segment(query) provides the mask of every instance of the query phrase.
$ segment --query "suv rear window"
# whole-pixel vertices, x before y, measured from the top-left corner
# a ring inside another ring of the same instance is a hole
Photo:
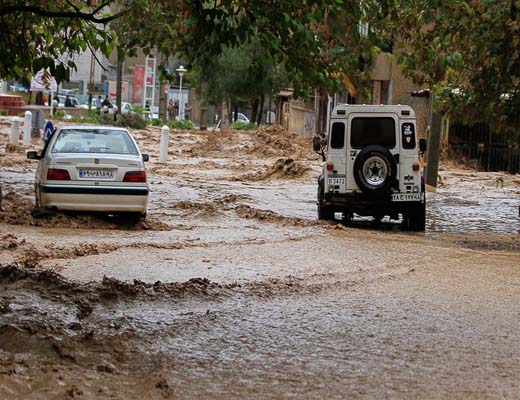
[[[345,128],[344,123],[338,122],[334,122],[332,126],[331,132],[330,147],[334,149],[340,149],[344,147],[345,139]]]
[[[352,119],[351,130],[351,147],[353,148],[360,149],[372,145],[379,145],[389,149],[395,148],[396,143],[395,122],[393,118],[385,117],[357,117]]]

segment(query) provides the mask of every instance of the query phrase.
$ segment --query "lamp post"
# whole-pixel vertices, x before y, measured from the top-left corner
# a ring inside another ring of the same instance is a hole
[[[183,110],[182,91],[182,81],[184,73],[188,71],[181,65],[180,67],[176,69],[176,71],[179,75],[180,79],[179,92],[179,120],[183,119],[181,118]]]

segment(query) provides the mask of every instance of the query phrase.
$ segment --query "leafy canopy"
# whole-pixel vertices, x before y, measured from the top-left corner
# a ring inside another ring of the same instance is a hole
[[[0,35],[1,46],[0,47],[0,78],[24,79],[43,68],[49,67],[52,75],[59,81],[67,80],[70,69],[75,67],[74,62],[68,58],[64,57],[65,54],[82,53],[90,49],[100,49],[104,54],[108,54],[112,51],[113,33],[109,30],[105,29],[105,25],[120,15],[112,15],[106,8],[112,1],[72,0],[29,0],[25,1],[5,0],[0,3],[0,21],[2,28]]]
[[[498,130],[517,133],[520,122],[520,0],[474,0],[470,1],[416,0],[394,1],[391,22],[394,36],[400,43],[400,59],[405,73],[417,82],[433,88],[439,100],[438,106],[445,112],[459,120],[470,123],[479,122],[486,122]]]
[[[167,57],[176,53],[209,76],[215,59],[224,48],[239,47],[255,36],[275,64],[284,64],[297,93],[310,92],[315,86],[325,86],[332,90],[339,88],[341,72],[347,73],[354,79],[366,78],[372,55],[371,37],[360,36],[358,29],[359,20],[364,18],[368,4],[378,4],[375,0],[354,1],[328,0],[272,0],[262,1],[240,0],[143,0],[124,1],[104,0],[29,0],[24,2],[5,0],[0,6],[0,16],[4,28],[1,35],[5,45],[1,50],[0,76],[17,78],[28,75],[47,65],[58,80],[67,79],[68,70],[75,65],[70,59],[59,61],[62,55],[82,52],[90,48],[109,55],[114,45],[117,31],[118,48],[122,56],[134,54],[137,48],[143,48],[147,52],[155,51]]]

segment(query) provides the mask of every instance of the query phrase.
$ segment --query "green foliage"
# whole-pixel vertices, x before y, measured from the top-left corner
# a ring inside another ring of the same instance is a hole
[[[112,2],[107,0],[96,3],[93,7],[90,0],[53,1],[49,0],[28,0],[26,1],[3,1],[0,5],[0,16],[2,20],[2,29],[0,33],[0,40],[3,44],[0,48],[0,77],[18,79],[26,84],[30,76],[43,68],[49,68],[50,72],[58,82],[68,80],[70,69],[76,67],[70,56],[84,52],[89,48],[98,49],[107,56],[111,53],[113,42],[113,32],[105,28],[105,24],[115,17],[110,14],[104,14],[102,8]],[[70,57],[62,57],[66,53]]]
[[[56,110],[54,114],[54,118],[59,119],[63,119],[65,116],[65,112],[60,110]]]
[[[433,89],[437,99],[437,106],[454,119],[464,122],[484,122],[501,131],[518,132],[520,121],[520,4],[516,1],[430,1],[403,1],[392,17],[392,24],[386,24],[399,41],[400,48],[399,59],[406,74],[417,82]]]
[[[252,123],[246,123],[239,121],[237,121],[230,126],[231,129],[240,130],[244,130],[248,131],[251,130],[255,130],[258,128],[256,124]]]
[[[152,126],[162,126],[163,124],[162,120],[159,118],[152,118],[151,123]]]
[[[228,0],[174,1],[156,1],[134,0],[125,14],[112,25],[117,33],[117,46],[121,56],[136,54],[138,48],[142,48],[146,55],[154,49],[162,55],[161,59],[164,64],[174,54],[190,65],[190,71],[195,65],[199,70],[201,81],[211,80],[216,61],[226,49],[239,49],[252,43],[256,44],[255,54],[245,56],[246,60],[250,58],[255,60],[246,76],[264,77],[264,65],[270,62],[270,67],[283,65],[283,70],[294,87],[296,95],[310,93],[318,86],[324,86],[331,90],[337,90],[342,80],[342,73],[348,74],[355,83],[367,78],[372,60],[372,46],[380,43],[378,31],[365,36],[359,35],[358,24],[361,18],[369,18],[374,13],[380,12],[382,2],[374,0],[356,0],[348,2],[333,0],[236,1]],[[159,70],[165,75],[164,65],[160,65]],[[264,64],[257,62],[264,60]]]
[[[8,116],[8,110],[6,109],[0,109],[0,116]]]
[[[142,129],[146,128],[147,123],[145,119],[143,118],[141,114],[134,112],[130,112],[125,114],[122,114],[118,117],[119,125],[122,126],[134,129]]]
[[[146,55],[153,51],[162,55],[159,70],[166,76],[164,67],[170,56],[178,55],[192,67],[199,66],[202,82],[211,79],[216,59],[224,52],[227,58],[236,56],[228,52],[237,50],[242,52],[243,64],[237,64],[232,58],[227,61],[239,71],[246,67],[244,82],[226,82],[236,88],[232,92],[245,91],[247,96],[253,91],[273,90],[275,76],[282,70],[294,87],[296,95],[312,92],[316,86],[324,86],[331,90],[338,90],[344,72],[356,83],[366,79],[372,60],[372,46],[379,43],[379,34],[375,31],[365,36],[359,34],[358,25],[361,18],[367,19],[381,10],[381,2],[374,0],[355,0],[348,2],[333,0],[238,1],[234,0],[167,1],[145,0],[122,1],[106,0],[93,2],[89,0],[43,1],[28,0],[11,7],[10,1],[0,4],[0,15],[4,22],[1,37],[4,45],[0,49],[0,77],[25,77],[47,66],[58,81],[67,80],[70,69],[76,67],[70,57],[58,58],[64,54],[72,55],[92,49],[101,51],[107,57],[115,47],[121,60],[126,56],[135,55],[140,47]],[[102,14],[109,7],[115,14]],[[256,79],[255,89],[249,84]],[[237,97],[243,97],[244,93],[238,93]],[[251,54],[243,53],[246,48]]]
[[[171,129],[186,130],[191,130],[195,128],[194,123],[190,120],[176,120],[174,121],[168,121],[166,125]]]
[[[126,127],[134,129],[145,129],[147,124],[145,119],[140,114],[134,113],[118,114],[114,121],[114,114],[101,114],[94,110],[90,110],[84,115],[73,115],[70,121],[74,122],[98,125],[112,125]],[[59,110],[56,114],[60,112]]]
[[[86,114],[76,114],[72,115],[71,122],[85,123],[95,124],[99,123],[99,112],[93,109],[92,110],[88,110]]]

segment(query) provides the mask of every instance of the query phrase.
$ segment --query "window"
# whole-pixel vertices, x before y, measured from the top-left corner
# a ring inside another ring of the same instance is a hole
[[[122,154],[130,154],[137,155],[138,153],[136,148],[128,133],[124,131],[117,130],[83,129],[65,129],[61,130],[53,146],[52,153],[99,153]]]
[[[338,122],[334,122],[332,126],[331,133],[330,143],[330,147],[334,149],[340,149],[344,147],[345,139],[345,127],[344,123]]]
[[[402,132],[402,148],[405,149],[414,149],[416,145],[415,128],[413,123],[403,123],[401,128]]]
[[[374,145],[379,145],[389,149],[395,148],[396,143],[395,122],[393,118],[385,117],[357,117],[352,120],[351,127],[351,144],[352,148],[361,149],[367,146]]]

